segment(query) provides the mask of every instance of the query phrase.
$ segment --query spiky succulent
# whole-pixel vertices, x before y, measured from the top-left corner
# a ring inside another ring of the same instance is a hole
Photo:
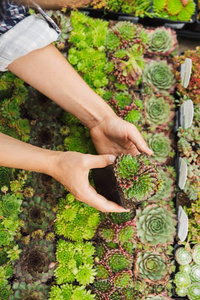
[[[129,211],[131,212],[115,213],[110,213],[110,216],[109,216],[111,220],[114,224],[119,224],[117,225],[124,223],[128,221],[130,221],[134,218],[135,214],[135,211],[133,210]]]
[[[175,112],[173,112],[173,97],[170,97],[170,95],[160,96],[153,95],[150,97],[145,97],[145,108],[146,118],[147,124],[149,124],[153,130],[157,127],[164,129],[166,128],[168,123],[172,120],[175,114]]]
[[[118,288],[124,288],[132,285],[133,277],[132,271],[130,270],[126,271],[122,271],[121,273],[117,273],[114,278],[113,281],[114,286]]]
[[[193,263],[191,267],[190,274],[191,282],[199,282],[200,284],[200,265],[199,265],[195,263]]]
[[[168,137],[162,132],[161,133],[157,133],[153,134],[154,133],[149,133],[147,137],[147,142],[150,149],[154,152],[152,156],[153,159],[159,163],[165,163],[167,160],[169,156],[171,149],[170,143],[171,145],[171,143]]]
[[[39,229],[45,230],[49,230],[52,226],[53,222],[55,218],[55,207],[53,207],[51,203],[50,203],[43,197],[36,196],[32,198],[27,198],[23,203],[22,208],[23,206],[23,211],[20,216],[24,221],[23,231],[29,234],[33,231]]]
[[[120,272],[126,269],[131,269],[133,262],[133,258],[132,256],[125,253],[120,250],[111,250],[105,255],[104,259],[112,272],[115,273]]]
[[[137,234],[143,244],[147,243],[151,245],[155,245],[165,243],[172,243],[173,241],[176,229],[175,227],[176,225],[175,215],[173,215],[171,211],[166,208],[154,204],[146,207],[144,210],[140,209],[137,210],[136,219],[137,230]]]
[[[37,281],[33,283],[28,283],[21,281],[14,281],[13,286],[12,284],[12,289],[14,293],[14,295],[10,296],[9,300],[15,300],[20,299],[20,300],[24,299],[29,300],[29,299],[40,300],[47,299],[50,288],[48,285],[43,284],[39,281]]]
[[[169,271],[167,265],[167,258],[163,255],[149,251],[142,251],[137,254],[134,273],[136,277],[140,277],[146,281],[149,282],[156,284],[159,284],[166,281],[166,280],[169,276]]]
[[[154,61],[152,60],[145,68],[143,72],[143,82],[147,84],[151,87],[153,87],[156,93],[159,93],[168,91],[169,93],[173,93],[175,86],[175,80],[173,72],[172,67],[171,65],[168,65],[166,61]]]
[[[62,235],[74,241],[79,241],[91,239],[94,235],[99,222],[100,222],[100,217],[99,212],[95,209],[77,200],[69,193],[66,198],[61,198],[58,209],[55,226],[57,234]]]
[[[80,299],[87,300],[91,300],[95,299],[95,295],[91,294],[91,291],[87,291],[84,286],[74,286],[70,284],[63,284],[65,285],[61,285],[60,287],[55,285],[53,286],[52,286],[50,294],[48,299],[51,300],[55,300],[72,299],[76,300]]]
[[[184,247],[180,247],[176,250],[175,254],[175,258],[176,260],[179,264],[180,265],[185,265],[189,264],[192,260],[192,255],[190,251],[187,251]]]
[[[144,154],[137,156],[133,157],[129,154],[130,155],[123,155],[119,156],[116,160],[114,169],[116,178],[119,185],[123,193],[123,197],[128,200],[127,206],[133,206],[133,203],[137,203],[143,201],[147,199],[157,192],[160,186],[160,182],[158,178],[158,171],[148,157]]]
[[[149,31],[150,35],[150,43],[147,53],[159,55],[164,55],[168,56],[169,55],[176,49],[178,42],[177,40],[175,31],[170,29],[171,28],[160,27],[155,30],[151,30]]]
[[[24,281],[28,282],[40,280],[42,282],[47,282],[47,280],[53,276],[55,257],[54,251],[55,247],[53,243],[47,242],[43,240],[38,241],[33,239],[27,246],[24,246],[21,254],[20,259],[16,264],[14,268],[14,273],[17,278]]]
[[[5,186],[5,185],[9,187],[10,183],[10,182],[12,175],[11,169],[3,167],[0,167],[0,187]]]

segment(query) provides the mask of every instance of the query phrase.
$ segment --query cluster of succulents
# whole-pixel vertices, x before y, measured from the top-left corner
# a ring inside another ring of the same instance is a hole
[[[200,91],[199,87],[200,77],[199,71],[200,59],[200,47],[196,47],[196,50],[187,50],[183,55],[177,56],[174,59],[175,65],[177,70],[176,71],[177,89],[182,96],[187,96],[187,98],[192,100],[193,102],[198,104],[200,101]],[[180,75],[180,67],[184,62],[186,58],[190,58],[192,61],[192,67],[190,80],[188,85],[186,89],[182,85],[182,81]]]
[[[69,193],[66,197],[59,200],[58,210],[56,215],[55,230],[56,234],[63,236],[73,241],[79,241],[88,240],[92,239],[95,234],[95,230],[97,229],[98,224],[100,221],[100,213],[94,208],[79,201],[75,199],[73,195]]]
[[[179,265],[179,270],[175,275],[174,284],[175,282],[176,288],[175,290],[177,295],[182,297],[187,296],[188,296],[189,300],[195,300],[199,299],[200,295],[200,244],[196,244],[192,249],[193,250],[184,248],[186,247],[178,247],[175,253],[175,258],[177,262]]]
[[[176,1],[170,0],[164,0],[160,1],[156,0],[153,0],[153,7],[154,15],[157,17],[169,19],[175,21],[183,21],[185,22],[190,21],[195,12],[196,6],[196,5],[195,1],[191,0],[174,0]]]
[[[189,207],[184,206],[184,209],[186,213],[188,216],[189,221],[188,222],[188,239],[187,237],[188,242],[193,243],[200,243],[200,204],[199,200],[198,198],[195,202],[191,203],[191,206]]]
[[[124,205],[127,207],[133,207],[133,205],[146,200],[155,194],[159,190],[161,183],[159,179],[158,172],[155,166],[145,154],[142,154],[139,156],[123,155],[117,157],[114,168],[115,176],[119,186],[122,191],[122,196],[124,199]]]

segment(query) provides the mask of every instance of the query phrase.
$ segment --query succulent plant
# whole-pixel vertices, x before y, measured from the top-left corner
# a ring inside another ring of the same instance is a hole
[[[200,296],[200,283],[194,283],[189,286],[187,295],[189,299],[190,300],[198,300]]]
[[[133,275],[131,270],[127,270],[129,271],[123,271],[119,273],[116,274],[113,280],[113,283],[115,287],[120,288],[124,288],[130,286],[131,286],[133,279]]]
[[[144,300],[171,300],[173,299],[163,295],[150,295],[146,297],[145,296]]]
[[[124,223],[128,221],[130,221],[134,218],[135,214],[134,210],[129,211],[131,212],[115,213],[110,213],[109,218],[110,216],[111,221],[115,224],[119,224],[117,225]]]
[[[56,217],[55,230],[58,235],[62,235],[74,241],[79,241],[91,239],[94,235],[99,222],[100,222],[100,217],[99,212],[95,209],[77,200],[71,194],[67,194],[66,198],[61,198],[59,202],[58,211]]]
[[[27,282],[28,283],[34,281],[40,280],[40,282],[47,282],[47,280],[53,276],[55,261],[54,249],[55,247],[53,243],[47,242],[44,240],[36,240],[32,239],[32,240],[28,245],[23,247],[22,252],[20,256],[20,260],[15,264],[14,271],[15,276],[19,279]]]
[[[0,187],[5,186],[9,187],[10,183],[10,182],[12,175],[11,169],[3,167],[0,167]]]
[[[149,31],[150,37],[150,44],[148,50],[147,48],[147,53],[157,55],[165,55],[167,56],[173,53],[176,48],[178,43],[175,31],[169,28],[161,27],[159,27],[158,29],[152,30]]]
[[[42,300],[47,298],[50,289],[48,285],[43,284],[39,281],[37,281],[33,283],[28,283],[21,281],[14,281],[13,286],[12,284],[12,289],[14,293],[14,295],[10,296],[9,300],[25,299],[30,300],[28,299]]]
[[[35,196],[32,198],[26,198],[23,202],[23,211],[20,216],[20,218],[24,220],[24,226],[22,227],[24,232],[29,234],[33,231],[39,229],[45,230],[49,230],[52,226],[55,218],[55,207],[52,207],[52,204],[47,201],[44,197]]]
[[[166,61],[154,61],[152,60],[145,68],[143,72],[143,82],[147,84],[154,89],[156,93],[159,93],[168,91],[169,93],[173,93],[175,86],[175,80],[172,70],[173,72],[173,70],[170,64],[169,66]]]
[[[164,255],[155,253],[150,251],[142,251],[137,254],[134,273],[136,277],[139,277],[143,279],[147,282],[153,283],[156,284],[161,284],[166,281],[166,280],[169,276],[169,272],[166,262],[167,264],[167,259]]]
[[[184,289],[189,287],[191,283],[190,276],[186,273],[179,272],[175,274],[175,276],[174,283],[175,283],[177,287],[181,288],[185,288]]]
[[[191,283],[192,282],[200,282],[200,265],[193,263],[191,267],[190,274]]]
[[[160,186],[160,182],[158,178],[158,171],[152,163],[145,154],[133,157],[129,154],[130,155],[123,155],[119,156],[116,160],[114,169],[116,178],[125,198],[129,200],[127,205],[133,206],[132,203],[137,203],[145,200],[151,197],[158,190]]]
[[[147,137],[147,142],[150,149],[154,152],[152,156],[153,159],[157,162],[163,164],[161,163],[166,163],[167,160],[171,150],[171,146],[170,145],[171,143],[168,137],[166,136],[165,136],[164,132],[160,132],[162,133],[158,133],[152,134],[154,133],[149,133]]]
[[[91,291],[87,291],[84,286],[74,286],[70,284],[64,284],[60,286],[61,287],[55,285],[53,286],[52,286],[50,294],[48,299],[51,300],[55,300],[72,299],[76,300],[80,299],[87,300],[91,300],[95,299],[95,295],[93,295],[92,296]]]
[[[176,294],[179,296],[183,297],[187,296],[188,288],[178,288],[178,286],[175,290]]]
[[[147,243],[151,245],[155,245],[165,243],[172,243],[173,241],[176,229],[175,227],[176,225],[175,215],[173,215],[171,211],[166,208],[154,204],[147,206],[144,210],[140,209],[137,210],[136,219],[137,230],[137,234],[143,244]]]
[[[119,250],[109,250],[104,257],[104,259],[111,270],[114,273],[120,272],[126,269],[131,269],[133,262],[133,257]]]
[[[145,97],[145,111],[146,115],[145,115],[147,123],[151,126],[152,132],[157,127],[159,128],[166,129],[166,128],[168,124],[173,118],[175,114],[173,110],[173,102],[174,98],[169,95],[161,96],[152,95],[151,97]]]
[[[192,255],[190,251],[187,251],[184,247],[180,247],[176,250],[175,254],[175,258],[176,260],[181,266],[184,265],[190,264],[190,263],[192,260]]]
[[[196,244],[193,249],[192,257],[195,263],[200,265],[200,244]]]

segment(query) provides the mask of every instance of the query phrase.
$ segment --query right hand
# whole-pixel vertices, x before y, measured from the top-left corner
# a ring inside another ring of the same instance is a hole
[[[55,155],[51,156],[51,159],[49,165],[48,174],[64,185],[67,189],[76,199],[86,203],[103,212],[125,212],[130,211],[125,209],[117,204],[108,200],[96,192],[94,188],[90,185],[88,180],[89,170],[95,168],[102,168],[108,165],[113,163],[115,159],[115,155],[100,155],[80,154],[82,153],[67,151],[69,152],[54,152]]]

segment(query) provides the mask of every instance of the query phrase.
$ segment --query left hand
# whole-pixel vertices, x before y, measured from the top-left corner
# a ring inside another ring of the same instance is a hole
[[[96,149],[99,154],[110,154],[119,155],[122,153],[126,154],[130,154],[134,156],[139,154],[142,152],[148,153],[146,154],[151,155],[154,153],[148,147],[142,136],[136,127],[132,124],[123,120],[115,115],[106,118],[100,123],[90,129],[90,133],[94,144]]]

